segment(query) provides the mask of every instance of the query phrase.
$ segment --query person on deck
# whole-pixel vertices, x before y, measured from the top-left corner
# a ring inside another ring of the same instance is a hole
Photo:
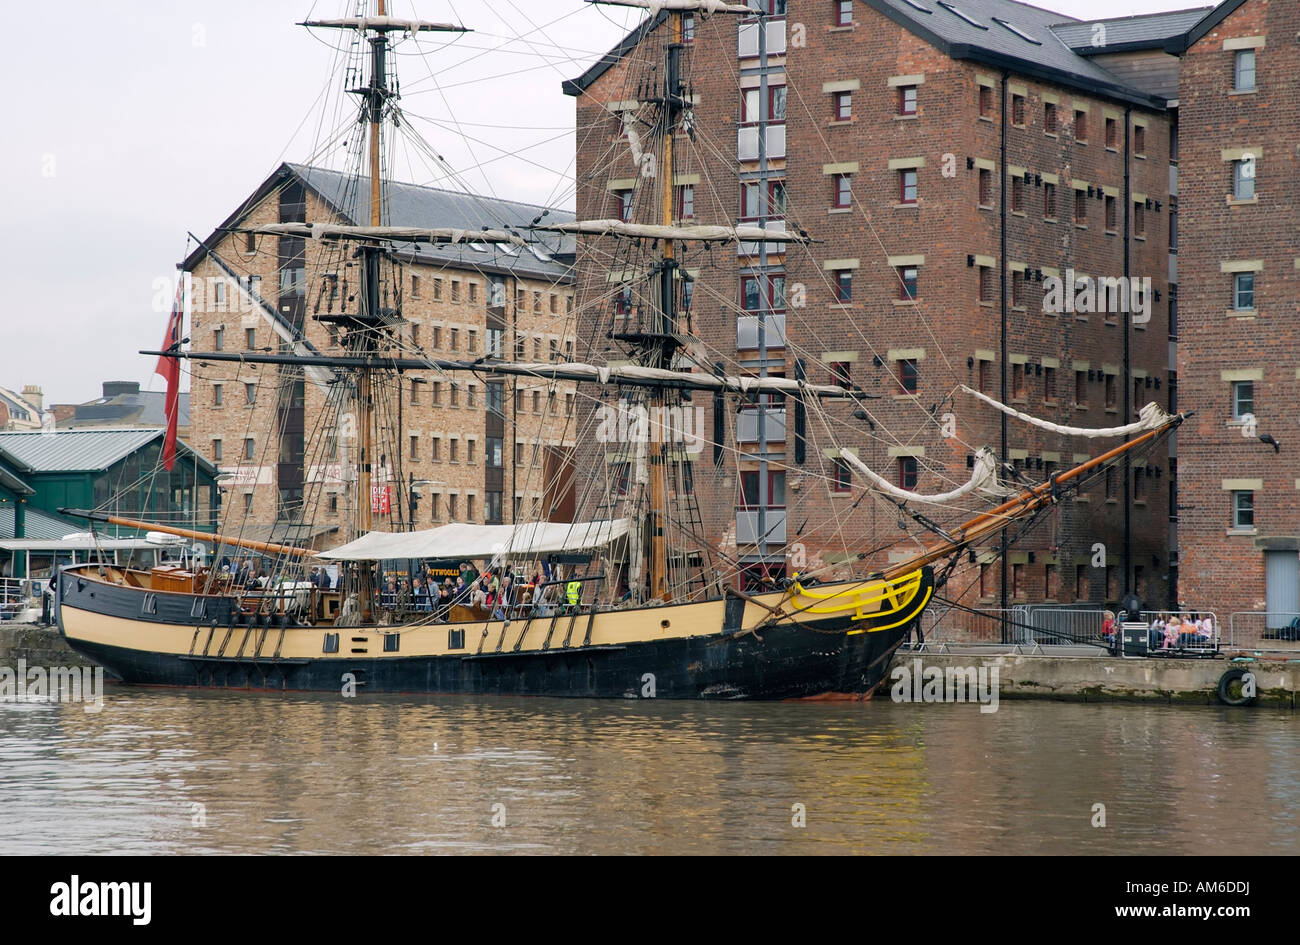
[[[387,607],[392,607],[396,606],[397,600],[397,589],[395,579],[389,578],[385,587],[381,595],[381,605]]]

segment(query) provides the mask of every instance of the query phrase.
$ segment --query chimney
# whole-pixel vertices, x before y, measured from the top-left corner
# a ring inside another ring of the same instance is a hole
[[[111,381],[102,383],[103,399],[110,399],[123,395],[138,395],[140,390],[140,383],[129,381]]]
[[[24,385],[22,392],[22,398],[35,407],[39,411],[43,409],[43,392],[41,387],[36,385]]]

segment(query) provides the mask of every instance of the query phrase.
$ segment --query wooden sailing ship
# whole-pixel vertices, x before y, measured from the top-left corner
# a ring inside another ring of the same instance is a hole
[[[798,379],[728,375],[691,369],[680,355],[691,339],[681,316],[680,250],[685,246],[770,241],[774,232],[761,226],[674,224],[673,137],[690,104],[681,77],[683,15],[693,13],[754,15],[748,6],[714,0],[605,0],[668,12],[669,39],[658,85],[647,98],[657,113],[659,218],[651,223],[601,220],[535,225],[528,239],[512,229],[384,226],[380,152],[386,106],[392,95],[387,58],[389,34],[451,31],[460,27],[389,17],[381,0],[375,16],[313,21],[312,27],[352,31],[370,46],[369,81],[357,89],[368,134],[369,226],[291,223],[261,225],[254,231],[352,247],[362,273],[354,311],[324,315],[342,335],[344,354],[324,355],[291,336],[280,353],[188,351],[175,344],[155,356],[289,366],[328,371],[357,414],[355,538],[328,552],[223,534],[221,545],[276,558],[283,572],[302,578],[311,563],[339,563],[339,586],[325,589],[301,579],[275,588],[253,588],[217,571],[77,566],[59,573],[58,623],[69,644],[131,684],[278,690],[338,691],[352,684],[373,692],[504,693],[553,696],[762,699],[868,697],[965,548],[1048,508],[1076,484],[1171,430],[1181,420],[1150,409],[1139,423],[1103,432],[1132,439],[1043,483],[1007,490],[993,507],[937,533],[925,550],[880,572],[826,582],[801,574],[782,585],[751,593],[721,579],[704,562],[669,548],[668,492],[680,488],[680,457],[667,436],[640,443],[630,452],[637,499],[607,506],[620,513],[591,521],[449,526],[421,531],[375,530],[369,499],[376,470],[374,379],[405,371],[471,372],[573,382],[635,392],[651,417],[664,416],[692,392],[771,393],[808,402],[860,397],[860,390]],[[639,241],[655,248],[650,274],[651,316],[612,335],[629,350],[629,363],[520,362],[489,357],[468,361],[394,355],[381,342],[402,320],[381,298],[381,269],[393,244],[478,242],[517,246],[555,233]],[[462,601],[446,608],[423,608],[383,593],[378,561],[444,559],[548,562],[545,584],[481,613]],[[938,501],[998,488],[999,468],[983,453],[969,483]],[[132,521],[96,510],[64,510],[91,520],[164,531],[202,540],[211,536],[165,525]],[[888,484],[854,459],[872,489],[890,491]],[[780,242],[808,242],[808,236],[780,231]],[[905,510],[910,494],[894,498]]]

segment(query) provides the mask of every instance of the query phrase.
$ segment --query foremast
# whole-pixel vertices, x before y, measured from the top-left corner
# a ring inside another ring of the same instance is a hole
[[[374,376],[370,362],[379,349],[379,338],[400,314],[381,309],[380,264],[385,245],[377,239],[359,243],[357,250],[362,262],[362,284],[357,313],[317,317],[334,322],[347,329],[344,341],[348,353],[359,360],[355,406],[355,431],[357,439],[357,492],[355,500],[357,535],[364,535],[372,531],[375,475]],[[360,122],[368,126],[369,226],[377,229],[383,226],[382,152],[383,124],[390,100],[396,96],[387,79],[388,33],[393,30],[404,32],[464,32],[462,27],[417,20],[409,20],[387,17],[386,0],[376,0],[377,15],[304,22],[303,26],[355,30],[369,43],[371,66],[368,84],[347,91],[359,96],[362,102]],[[358,604],[362,620],[370,620],[374,593],[368,568],[361,568],[357,577]]]

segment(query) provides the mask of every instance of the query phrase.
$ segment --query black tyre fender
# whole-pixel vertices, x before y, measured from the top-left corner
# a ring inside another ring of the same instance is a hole
[[[1234,696],[1232,692],[1233,684],[1239,682],[1245,678],[1249,671],[1238,668],[1228,669],[1220,678],[1217,687],[1217,697],[1220,702],[1229,706],[1242,706],[1251,704],[1256,701],[1257,695],[1247,696],[1240,694]]]

